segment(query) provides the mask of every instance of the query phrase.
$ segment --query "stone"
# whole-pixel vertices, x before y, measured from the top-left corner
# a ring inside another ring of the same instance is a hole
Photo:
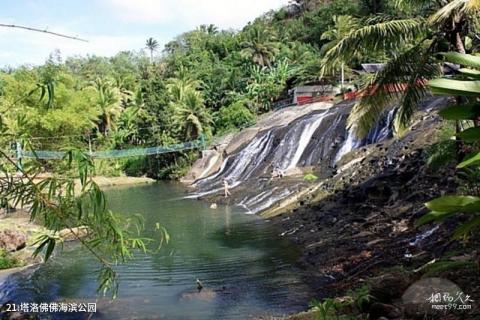
[[[0,230],[0,249],[2,249],[6,251],[11,252],[17,251],[23,249],[26,245],[26,239],[27,241],[26,235],[22,232],[17,230],[13,230],[8,229],[4,230]]]
[[[211,209],[217,209],[217,207],[218,207],[216,203],[212,203],[210,206]]]
[[[84,238],[88,235],[89,231],[88,227],[84,226],[79,226],[81,227],[67,228],[63,229],[59,231],[58,236],[64,241],[71,241],[78,240],[78,238]]]
[[[411,283],[409,276],[407,274],[399,272],[397,273],[385,274],[371,279],[371,288],[370,293],[379,301],[388,303],[396,299],[400,298]]]

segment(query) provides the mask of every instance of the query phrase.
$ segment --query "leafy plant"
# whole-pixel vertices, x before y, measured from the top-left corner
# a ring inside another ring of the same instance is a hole
[[[463,96],[466,104],[451,106],[441,111],[441,115],[447,119],[459,121],[461,120],[472,121],[476,126],[457,132],[457,138],[462,140],[465,143],[473,143],[473,147],[480,142],[480,129],[476,124],[480,111],[480,83],[477,81],[478,75],[476,71],[480,69],[480,57],[456,53],[448,53],[444,55],[445,59],[454,63],[461,63],[469,68],[464,68],[460,69],[461,80],[453,79],[438,79],[430,81],[429,84],[435,94],[449,95],[454,94]],[[465,214],[468,220],[462,223],[456,230],[453,235],[455,239],[467,238],[480,228],[480,197],[472,195],[463,195],[462,194],[445,196],[438,198],[425,204],[432,211],[417,221],[419,225],[434,221],[442,221],[459,213]],[[462,162],[457,165],[457,168],[471,170],[471,168],[478,168],[480,164],[480,152],[476,151],[465,158]],[[475,187],[475,193],[478,194]]]
[[[403,11],[413,8],[419,11],[417,15],[398,18],[382,15],[370,16],[359,23],[359,27],[346,34],[340,41],[326,52],[324,59],[324,73],[329,72],[345,61],[349,61],[360,53],[377,52],[393,52],[387,60],[382,69],[375,73],[371,79],[362,89],[363,95],[354,107],[349,117],[349,125],[354,128],[359,136],[365,136],[378,120],[384,110],[390,106],[394,101],[398,101],[400,105],[395,117],[395,128],[397,132],[402,132],[406,128],[420,101],[430,93],[424,82],[441,76],[440,64],[434,58],[435,54],[445,49],[465,53],[465,47],[463,39],[468,35],[469,29],[475,25],[480,7],[480,3],[476,0],[446,1],[436,1],[432,0],[420,1],[400,0],[395,2],[399,10]]]
[[[244,105],[246,105],[245,101],[240,100],[230,105],[222,108],[216,113],[215,119],[215,126],[219,132],[225,132],[237,128],[242,128],[250,125],[255,122],[255,117],[253,113]]]
[[[347,301],[343,302],[333,298],[327,298],[320,302],[315,299],[310,302],[311,307],[318,312],[317,320],[346,320],[353,319],[353,317],[338,314],[341,308],[348,306],[351,302]]]
[[[9,253],[2,249],[0,249],[0,270],[5,269],[22,266],[22,262],[18,259],[14,257]]]
[[[68,228],[86,250],[94,256],[100,263],[101,267],[98,273],[99,291],[105,293],[110,290],[114,298],[117,294],[118,284],[114,266],[132,258],[134,251],[139,250],[145,252],[148,244],[155,240],[139,236],[143,226],[143,221],[141,217],[136,215],[126,219],[107,209],[106,197],[92,178],[94,170],[92,159],[78,150],[72,149],[67,151],[64,159],[66,170],[60,174],[38,180],[35,178],[43,169],[41,162],[35,159],[23,167],[18,166],[10,156],[0,149],[0,155],[2,160],[14,166],[17,172],[12,174],[0,163],[0,189],[4,198],[15,207],[31,206],[30,215],[30,220],[40,222],[48,229],[55,232]],[[49,259],[54,251],[58,238],[49,234],[45,234],[36,241],[35,255],[43,253],[45,260]],[[89,229],[87,238],[82,238],[71,230],[78,226],[83,226]],[[164,239],[168,239],[168,235],[164,229],[159,229],[160,243]]]
[[[318,178],[317,176],[312,173],[309,173],[304,176],[304,180],[311,183],[316,181]]]

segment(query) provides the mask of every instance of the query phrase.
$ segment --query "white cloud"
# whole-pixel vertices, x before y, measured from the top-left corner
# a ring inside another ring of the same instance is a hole
[[[52,31],[74,36],[78,35],[89,40],[88,43],[17,29],[0,28],[0,65],[39,64],[43,63],[50,53],[58,49],[64,58],[73,55],[80,55],[93,54],[104,56],[111,56],[123,50],[138,50],[144,47],[146,37],[153,35],[162,46],[172,39],[179,33],[190,30],[202,24],[213,24],[222,29],[238,29],[242,27],[248,22],[268,11],[287,4],[289,0],[94,0],[105,8],[102,12],[108,12],[108,18],[104,21],[105,25],[99,23],[93,19],[92,23],[99,28],[90,35],[82,33],[82,24],[90,22],[89,17],[82,16],[81,23],[73,23],[72,19],[63,20],[59,17],[54,23],[50,24]],[[18,23],[5,14],[0,19],[3,23]],[[118,33],[124,29],[126,33]],[[115,30],[118,25],[121,29]]]
[[[187,30],[202,24],[214,24],[219,27],[224,29],[233,28],[239,28],[260,15],[270,10],[279,8],[279,7],[288,3],[288,0],[134,0],[103,0],[112,10],[112,12],[125,21],[132,22],[137,22],[175,26],[181,29]]]

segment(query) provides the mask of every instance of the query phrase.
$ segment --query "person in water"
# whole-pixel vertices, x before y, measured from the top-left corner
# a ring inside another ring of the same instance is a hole
[[[223,182],[224,188],[224,192],[225,198],[226,198],[231,195],[229,189],[229,185],[227,179],[224,179]]]

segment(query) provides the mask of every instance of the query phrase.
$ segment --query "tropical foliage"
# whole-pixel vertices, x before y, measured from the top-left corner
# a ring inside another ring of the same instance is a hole
[[[461,194],[444,196],[425,203],[431,212],[421,218],[419,224],[435,221],[443,221],[457,214],[463,214],[467,216],[466,221],[459,226],[454,234],[454,238],[467,238],[474,232],[480,228],[480,194],[477,185],[480,169],[480,152],[478,148],[480,140],[480,128],[477,123],[480,116],[480,69],[480,57],[452,52],[443,55],[447,61],[463,66],[459,71],[458,79],[447,79],[443,78],[431,80],[429,86],[435,94],[462,96],[464,104],[451,106],[442,110],[441,115],[446,119],[461,122],[469,127],[457,133],[456,138],[464,144],[462,148],[473,151],[466,155],[465,159],[457,165],[460,178],[464,177],[465,184],[461,187],[466,187]],[[468,181],[472,181],[475,187],[468,186]]]
[[[358,55],[377,52],[387,54],[384,68],[372,76],[363,86],[364,95],[356,105],[349,119],[350,126],[354,126],[359,136],[364,136],[379,118],[383,111],[396,100],[401,104],[396,114],[395,125],[396,130],[401,133],[406,127],[419,103],[430,92],[425,85],[425,81],[439,77],[442,71],[439,63],[435,59],[435,54],[443,51],[454,50],[461,53],[465,53],[467,49],[465,45],[467,39],[474,37],[480,6],[479,2],[474,0],[428,1],[418,1],[400,0],[395,2],[400,14],[398,18],[378,14],[372,17],[367,17],[362,20],[359,27],[354,29],[347,34],[334,46],[327,51],[324,58],[324,73],[331,71],[335,66],[345,61],[349,61]]]

